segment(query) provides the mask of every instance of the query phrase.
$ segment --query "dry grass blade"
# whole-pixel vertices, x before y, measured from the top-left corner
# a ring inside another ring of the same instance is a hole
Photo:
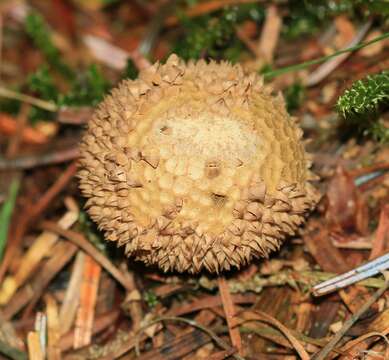
[[[161,317],[154,320],[150,322],[145,326],[141,329],[139,331],[136,337],[135,342],[136,343],[135,348],[137,354],[139,355],[139,343],[140,337],[145,330],[149,327],[155,324],[165,321],[183,322],[189,324],[189,325],[199,329],[208,334],[219,346],[225,350],[230,351],[231,347],[226,343],[211,330],[203,326],[192,320],[184,318],[178,317],[171,317],[167,316],[165,317]],[[237,354],[231,355],[236,359],[241,360],[245,360],[241,356]]]
[[[309,360],[310,356],[304,348],[287,327],[285,326],[276,319],[269,315],[263,312],[258,310],[252,311],[244,311],[244,319],[240,320],[239,324],[249,321],[261,321],[270,324],[278,329],[282,332],[292,345],[293,347],[299,355],[301,359],[305,360]]]
[[[319,352],[315,358],[317,360],[325,360],[329,354],[344,335],[359,318],[378,300],[389,287],[389,282],[387,279],[384,285],[372,295],[358,311],[346,321],[340,331],[336,333],[326,346]]]
[[[77,147],[71,147],[61,150],[56,150],[42,154],[38,154],[23,156],[18,157],[10,159],[0,159],[0,170],[21,169],[30,169],[35,167],[52,165],[57,164],[65,163],[78,158],[79,156],[79,151]]]
[[[35,98],[31,96],[19,93],[9,89],[3,88],[5,87],[0,87],[0,97],[4,97],[9,99],[13,99],[30,104],[48,111],[54,112],[57,111],[57,107],[54,103],[36,98]]]

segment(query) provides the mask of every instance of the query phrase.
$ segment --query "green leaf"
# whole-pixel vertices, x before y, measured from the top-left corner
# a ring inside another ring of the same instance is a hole
[[[20,185],[20,178],[14,178],[11,183],[9,189],[9,193],[7,198],[2,206],[0,210],[0,260],[2,259],[3,253],[7,242],[9,226],[16,201],[16,200]]]

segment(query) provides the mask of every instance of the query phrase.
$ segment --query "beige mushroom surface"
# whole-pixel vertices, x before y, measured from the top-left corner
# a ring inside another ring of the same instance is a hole
[[[270,252],[278,249],[284,238],[294,234],[318,200],[317,192],[310,182],[316,177],[309,171],[310,161],[301,140],[302,132],[286,111],[284,101],[280,95],[274,96],[270,87],[264,85],[260,76],[254,73],[246,75],[240,65],[201,61],[185,63],[172,54],[165,64],[157,63],[140,73],[138,79],[124,81],[106,97],[96,110],[82,141],[79,177],[82,194],[88,198],[86,208],[91,217],[104,232],[107,240],[116,241],[119,246],[124,246],[126,254],[151,265],[156,265],[164,270],[196,273],[204,268],[211,272],[219,272],[244,265],[259,257],[267,257]]]

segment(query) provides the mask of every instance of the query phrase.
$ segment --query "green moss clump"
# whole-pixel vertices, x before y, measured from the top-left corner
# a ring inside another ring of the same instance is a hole
[[[31,12],[31,13],[27,15],[25,22],[25,28],[27,33],[32,39],[35,45],[45,56],[50,64],[60,73],[67,78],[70,79],[74,77],[74,74],[71,68],[68,66],[61,60],[60,53],[53,43],[50,36],[50,30],[45,20],[40,14],[35,12]]]
[[[342,116],[347,123],[356,128],[361,132],[365,134],[370,134],[377,140],[385,142],[389,142],[389,129],[379,122],[380,110],[389,105],[389,71],[384,71],[378,74],[370,75],[363,79],[355,82],[350,89],[346,90],[339,98],[336,106],[337,110]]]
[[[132,59],[127,59],[127,62],[125,70],[123,72],[122,78],[124,79],[128,79],[135,80],[138,76],[139,71],[138,70],[135,65]]]
[[[304,86],[300,83],[296,82],[284,90],[284,95],[288,112],[293,111],[298,109],[302,103],[304,99],[305,95],[305,90]]]
[[[110,86],[109,82],[104,77],[101,72],[95,64],[91,64],[85,72],[80,74],[76,80],[72,84],[71,90],[66,94],[60,97],[59,101],[59,105],[72,106],[96,106],[103,98],[104,94],[109,90]]]
[[[184,31],[183,35],[174,45],[172,51],[186,60],[204,58],[222,59],[236,62],[240,58],[241,54],[245,47],[236,35],[236,31],[235,27],[242,22],[250,19],[258,22],[263,20],[264,16],[264,12],[263,7],[257,4],[244,4],[239,6],[227,7],[220,11],[191,19],[182,14],[179,14]]]
[[[355,115],[364,115],[368,113],[376,112],[380,104],[389,103],[389,71],[385,71],[378,74],[368,76],[364,79],[355,82],[350,89],[346,90],[339,98],[337,104],[337,109],[343,116],[347,117]]]

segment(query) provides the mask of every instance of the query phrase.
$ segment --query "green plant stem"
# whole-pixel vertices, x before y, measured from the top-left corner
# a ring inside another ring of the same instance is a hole
[[[361,49],[379,41],[383,40],[389,37],[389,32],[387,32],[375,38],[370,41],[341,50],[337,51],[332,54],[316,59],[297,64],[282,68],[270,71],[263,73],[263,76],[267,79],[281,75],[290,72],[301,70],[313,65],[321,63],[340,55],[345,53],[355,51]]]
[[[14,177],[10,185],[8,197],[5,201],[0,211],[0,261],[2,258],[3,253],[6,245],[8,234],[9,225],[15,204],[20,185],[20,181],[19,177]]]

